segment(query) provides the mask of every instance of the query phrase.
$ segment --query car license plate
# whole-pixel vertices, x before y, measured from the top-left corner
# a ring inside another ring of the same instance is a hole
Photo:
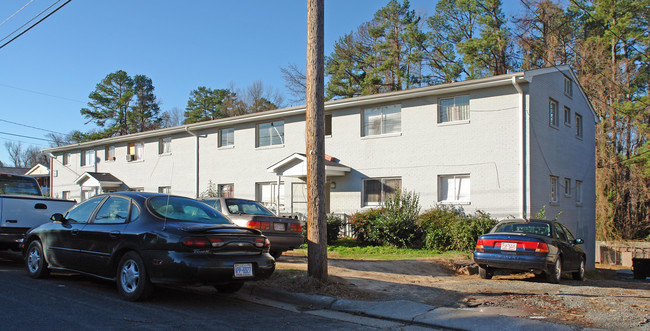
[[[502,242],[500,248],[505,251],[516,251],[517,249],[517,243],[509,242]]]
[[[274,230],[277,231],[285,231],[286,228],[284,223],[274,223]]]
[[[237,263],[235,264],[234,265],[234,277],[238,278],[239,277],[252,277],[253,275],[252,263]]]

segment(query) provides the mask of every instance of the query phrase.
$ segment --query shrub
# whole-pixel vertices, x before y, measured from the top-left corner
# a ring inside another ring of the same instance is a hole
[[[331,244],[339,238],[340,233],[342,224],[343,224],[343,220],[338,216],[333,215],[329,215],[327,218],[327,245]]]
[[[477,240],[480,235],[489,231],[498,222],[491,218],[489,214],[479,211],[472,215],[466,215],[460,210],[444,206],[439,206],[426,212],[420,216],[418,222],[425,232],[425,238],[424,243],[426,248],[444,251],[453,250],[470,251],[474,249]]]
[[[377,242],[371,241],[369,234],[372,233],[377,220],[380,216],[382,212],[382,209],[371,209],[369,210],[363,211],[353,214],[350,221],[353,234],[357,241],[361,245],[367,245],[378,244]]]
[[[419,197],[416,193],[407,191],[399,192],[399,191],[385,201],[385,206],[380,215],[374,223],[374,229],[368,235],[371,241],[386,245],[390,245],[404,248],[411,247],[422,238],[422,232],[416,221],[420,212]]]

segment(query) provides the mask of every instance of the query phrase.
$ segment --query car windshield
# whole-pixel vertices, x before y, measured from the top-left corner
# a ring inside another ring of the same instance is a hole
[[[41,192],[37,182],[31,178],[26,178],[17,176],[7,175],[0,175],[0,194],[30,195],[35,196],[40,196]]]
[[[551,235],[550,225],[548,223],[536,222],[531,222],[529,223],[505,223],[499,224],[494,228],[493,233],[521,233],[541,235],[543,236],[550,237]]]
[[[230,214],[250,214],[257,215],[274,216],[274,214],[264,207],[258,203],[254,201],[247,200],[233,199],[225,199],[226,205]]]
[[[148,199],[148,204],[154,215],[163,218],[172,219],[180,221],[195,222],[209,224],[232,224],[229,220],[212,208],[203,203],[193,199],[181,197],[167,196],[155,196]]]

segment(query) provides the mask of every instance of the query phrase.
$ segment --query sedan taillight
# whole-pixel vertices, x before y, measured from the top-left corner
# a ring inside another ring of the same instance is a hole
[[[484,252],[484,246],[483,239],[478,239],[476,245],[475,250],[479,252]]]
[[[257,221],[251,220],[253,221],[248,221],[247,226],[249,228],[257,229],[262,230],[266,230],[270,229],[270,222],[268,221]]]
[[[546,243],[540,243],[542,242],[538,243],[536,248],[535,251],[536,252],[544,253],[548,253],[549,251],[548,247]]]
[[[297,232],[302,232],[302,228],[301,224],[297,223],[298,224],[291,224],[290,227],[291,230]]]
[[[255,246],[257,247],[270,248],[270,241],[267,239],[269,238],[259,238],[255,239]]]
[[[206,248],[211,246],[211,242],[207,239],[209,238],[201,237],[187,237],[182,239],[182,242],[184,246],[195,248]]]

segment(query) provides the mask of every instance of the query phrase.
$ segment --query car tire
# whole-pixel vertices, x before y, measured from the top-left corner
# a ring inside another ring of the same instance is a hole
[[[548,282],[556,284],[560,282],[562,270],[562,260],[559,256],[553,265],[546,273],[546,278]]]
[[[30,277],[37,279],[41,278],[45,278],[49,276],[50,270],[45,258],[43,251],[42,244],[37,240],[33,240],[29,245],[24,258],[25,266]]]
[[[220,293],[228,294],[230,293],[234,293],[238,291],[243,287],[244,283],[243,281],[233,281],[235,282],[231,282],[223,284],[218,284],[214,286],[216,290]]]
[[[272,250],[271,249],[270,254],[273,258],[277,260],[281,256],[283,252],[281,251],[276,250]]]
[[[578,271],[572,273],[573,280],[584,281],[585,277],[585,259],[583,258],[581,258],[579,269]]]
[[[153,285],[150,281],[144,264],[140,256],[135,252],[131,251],[126,253],[121,259],[118,265],[116,276],[117,289],[122,298],[128,301],[136,301],[143,300],[149,297],[153,290]]]
[[[493,276],[494,272],[492,269],[488,268],[484,268],[479,266],[479,276],[483,279],[491,279]]]

